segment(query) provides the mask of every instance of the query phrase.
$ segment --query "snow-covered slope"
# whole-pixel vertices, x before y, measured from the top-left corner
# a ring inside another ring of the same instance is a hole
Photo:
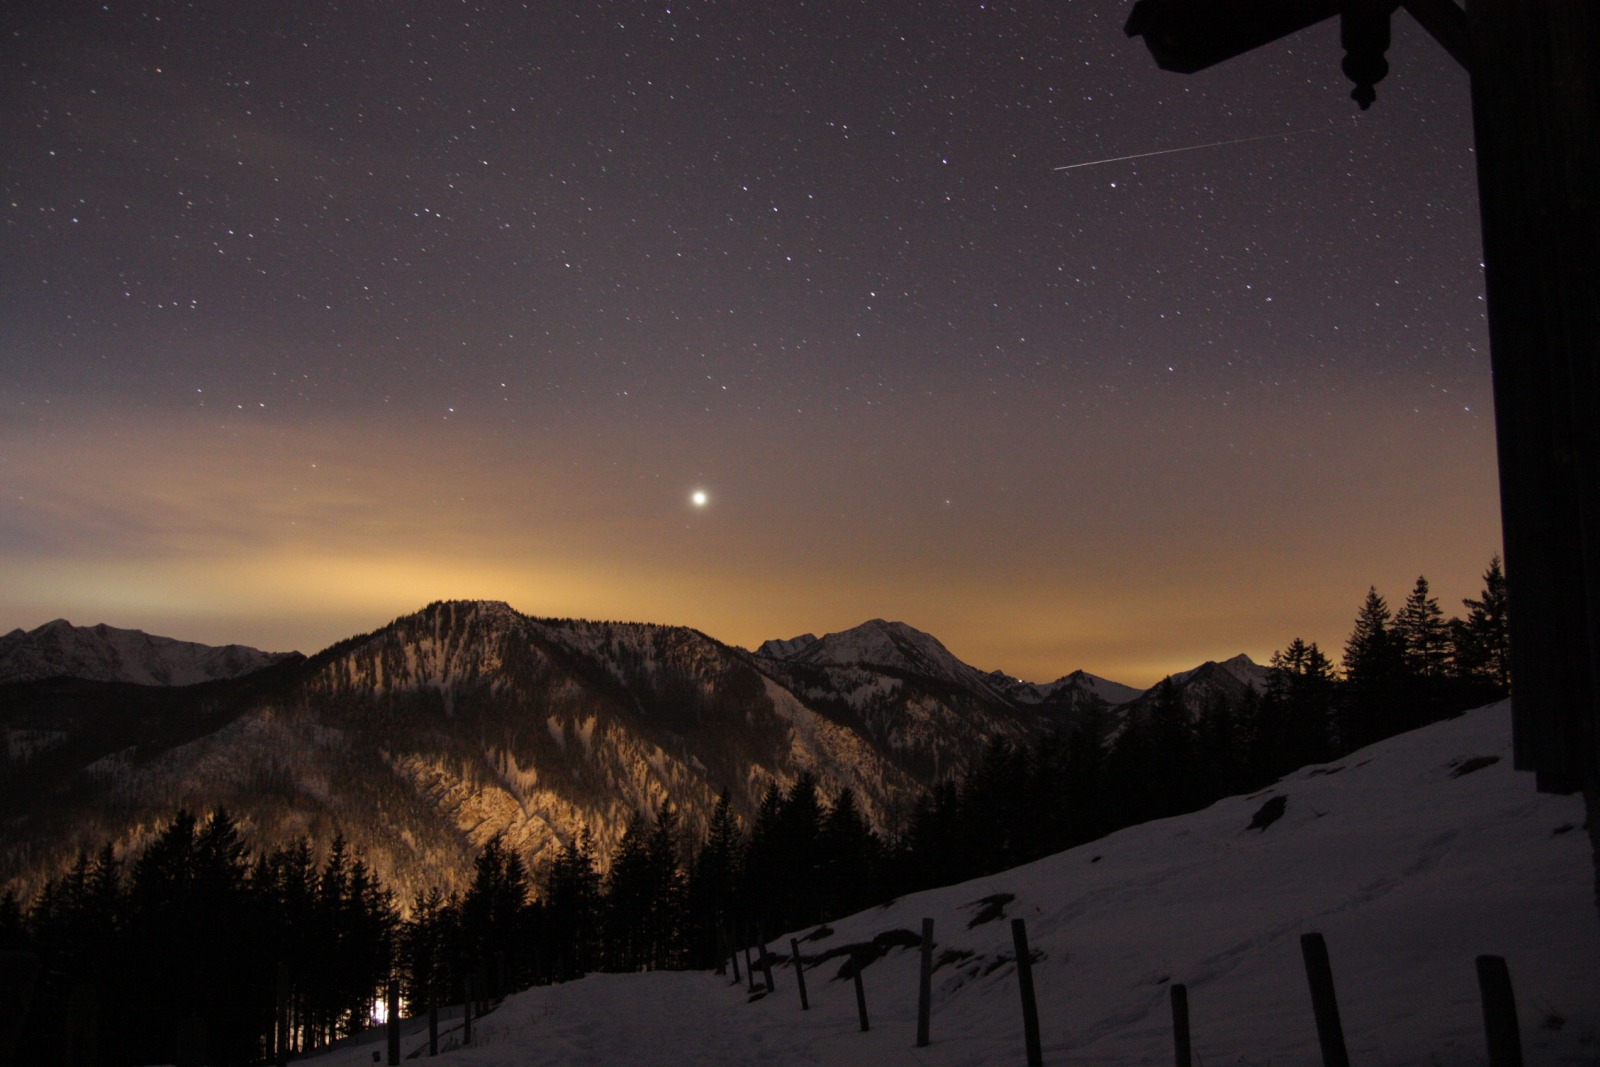
[[[103,624],[81,628],[59,618],[28,632],[18,629],[0,637],[0,684],[61,677],[145,685],[178,686],[237,677],[263,668],[296,654],[266,652],[240,645],[212,646],[151,635],[139,630],[120,629]]]
[[[955,656],[935,637],[904,623],[873,619],[851,629],[829,634],[801,646],[785,658],[802,663],[847,666],[860,664],[888,668],[984,689],[987,685],[984,675]]]
[[[490,1067],[620,1064],[731,1063],[996,1067],[1024,1062],[1010,918],[1023,918],[1034,953],[1044,1063],[1088,1066],[1172,1063],[1169,992],[1173,982],[1187,984],[1197,1063],[1243,1065],[1320,1063],[1299,941],[1302,932],[1321,932],[1329,948],[1351,1062],[1372,1065],[1478,1065],[1486,1061],[1473,959],[1480,953],[1506,957],[1515,988],[1528,1063],[1593,1066],[1600,1058],[1600,923],[1581,801],[1535,793],[1532,778],[1511,770],[1509,708],[1500,704],[1384,742],[1327,766],[1306,768],[1259,794],[1225,800],[1200,813],[1142,825],[1010,872],[910,897],[833,923],[830,933],[801,942],[808,959],[934,918],[937,948],[930,1047],[914,1049],[917,951],[895,948],[863,972],[872,1030],[859,1033],[852,983],[835,980],[841,959],[816,963],[806,974],[812,1010],[800,1011],[792,970],[776,967],[777,993],[749,1003],[744,990],[710,974],[605,975],[516,995],[476,1026],[477,1045],[438,1061]],[[333,1067],[371,1063],[371,1047],[341,1050],[316,1061]],[[1282,803],[1282,817],[1252,830],[1257,815]],[[426,1040],[412,1035],[402,1046],[408,1053]]]

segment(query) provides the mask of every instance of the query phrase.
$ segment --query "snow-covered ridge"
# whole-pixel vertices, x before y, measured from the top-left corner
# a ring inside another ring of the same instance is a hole
[[[1011,676],[1001,671],[983,672],[956,657],[935,637],[902,622],[873,619],[850,629],[818,638],[809,633],[787,639],[769,639],[756,648],[755,655],[791,663],[827,664],[842,666],[862,665],[919,674],[995,695],[1016,704],[1065,704],[1077,706],[1088,697],[1113,707],[1134,700],[1145,691],[1078,670],[1048,683],[1035,683]]]
[[[807,641],[809,634],[786,641],[768,641],[762,647],[764,654],[793,663],[841,666],[863,665],[913,673],[984,692],[990,689],[984,674],[957,658],[936,638],[905,623],[873,619],[852,628]]]
[[[1235,679],[1243,685],[1258,692],[1265,691],[1270,672],[1269,668],[1255,663],[1246,653],[1240,653],[1224,661],[1209,661],[1189,670],[1170,675],[1174,683],[1184,683],[1208,668],[1215,668]]]
[[[158,686],[181,686],[242,676],[296,655],[292,653],[271,653],[240,645],[212,646],[148,634],[140,630],[120,629],[104,624],[78,628],[64,619],[57,619],[28,632],[18,628],[0,638],[0,683],[63,677]]]

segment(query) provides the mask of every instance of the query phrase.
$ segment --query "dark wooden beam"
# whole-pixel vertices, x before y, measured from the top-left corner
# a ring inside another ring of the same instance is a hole
[[[1539,773],[1540,788],[1566,792],[1598,784],[1600,768],[1600,514],[1600,202],[1600,5],[1593,0],[1471,0],[1466,12],[1471,45],[1470,59],[1500,472],[1503,533],[1510,609],[1516,766]]]
[[[1270,43],[1338,14],[1343,0],[1137,0],[1124,27],[1128,36],[1141,36],[1161,69],[1182,73],[1193,73]]]

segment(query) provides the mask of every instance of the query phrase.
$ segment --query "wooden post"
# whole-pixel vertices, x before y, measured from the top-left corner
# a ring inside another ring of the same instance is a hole
[[[471,976],[464,976],[462,980],[463,1026],[463,1046],[468,1047],[472,1044],[473,992],[473,984]]]
[[[1524,1067],[1514,995],[1505,958],[1491,955],[1479,955],[1476,960],[1490,1067]]]
[[[797,939],[791,938],[792,961],[794,967],[802,1010],[809,1010],[809,1005],[803,970],[803,966]]]
[[[924,917],[922,921],[920,955],[918,1013],[916,1047],[927,1047],[930,1041],[931,987],[933,932],[934,923],[932,918]]]
[[[861,970],[857,968],[853,974],[855,995],[858,1011],[860,1031],[867,1032],[870,1028]]]
[[[760,959],[763,971],[766,988],[768,993],[775,992],[775,983],[771,965],[771,958],[764,937],[764,932],[758,931]]]
[[[739,966],[738,957],[738,951],[734,944],[733,939],[725,934],[728,948],[728,955],[732,970],[732,984],[738,984],[743,981]]]
[[[752,960],[749,944],[747,942],[743,949],[745,960],[745,965],[748,982],[748,991],[753,994],[757,991],[755,966]]]
[[[1031,954],[1027,941],[1024,919],[1018,918],[1012,920],[1012,931],[1017,964],[1017,972],[1022,1005],[1025,1043],[1028,1067],[1042,1067],[1043,1062],[1037,1008],[1031,970]]]
[[[1301,935],[1301,944],[1313,1005],[1324,1067],[1350,1067],[1343,1035],[1329,958],[1325,942],[1320,933],[1313,932]]]
[[[1175,1050],[1175,1067],[1192,1067],[1192,1055],[1190,1035],[1189,1009],[1186,985],[1179,983],[1173,985],[1170,989]]]
[[[397,979],[392,978],[387,982],[386,995],[386,1028],[388,1067],[400,1067],[400,1010],[399,983]]]

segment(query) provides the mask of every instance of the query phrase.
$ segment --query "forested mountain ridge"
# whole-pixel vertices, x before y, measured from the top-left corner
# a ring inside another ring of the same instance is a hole
[[[245,678],[177,689],[59,680],[0,687],[0,720],[8,754],[0,770],[0,882],[24,891],[108,839],[124,850],[138,847],[180,807],[202,812],[225,806],[263,848],[305,836],[321,847],[340,831],[403,894],[423,885],[459,886],[484,842],[497,834],[533,866],[585,832],[598,856],[607,857],[633,815],[671,803],[690,837],[703,831],[720,790],[729,789],[735,813],[748,823],[769,784],[787,790],[801,774],[813,774],[827,799],[851,789],[865,818],[881,829],[902,818],[933,782],[964,770],[994,739],[1026,740],[1054,720],[1024,702],[1008,700],[952,656],[938,675],[859,663],[786,663],[722,644],[690,628],[646,624],[533,619],[497,602],[440,602],[304,660],[287,661]],[[913,640],[937,641],[901,624],[887,624]]]

